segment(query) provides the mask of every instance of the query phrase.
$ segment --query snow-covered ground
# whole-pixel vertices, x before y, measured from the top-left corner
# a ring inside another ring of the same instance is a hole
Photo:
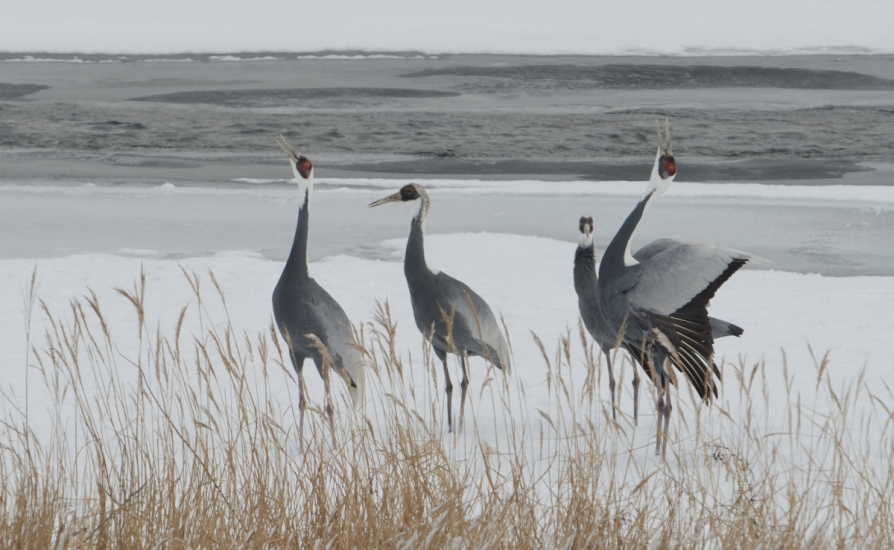
[[[37,297],[61,320],[71,316],[70,302],[95,292],[116,346],[121,380],[135,384],[139,373],[127,360],[138,357],[137,318],[132,305],[114,289],[133,290],[143,268],[146,274],[146,324],[151,334],[172,335],[182,308],[189,305],[183,332],[186,342],[202,335],[196,298],[182,270],[201,276],[204,301],[212,321],[223,329],[228,319],[236,330],[251,335],[269,330],[271,323],[270,295],[283,265],[252,253],[222,252],[213,256],[188,258],[177,261],[106,255],[84,255],[49,259],[0,261],[0,303],[7,304],[0,320],[0,337],[3,408],[9,414],[13,403],[23,411],[27,387],[31,427],[49,426],[55,413],[37,369],[26,369],[26,307],[30,275],[37,268]],[[881,389],[894,370],[894,349],[890,344],[890,311],[894,301],[894,277],[833,278],[773,271],[745,271],[737,273],[717,294],[710,312],[745,328],[742,338],[727,338],[716,342],[717,357],[727,363],[725,370],[729,394],[721,393],[720,406],[736,411],[739,387],[730,364],[752,366],[765,359],[771,403],[786,403],[789,395],[815,396],[819,360],[829,352],[828,374],[834,388],[852,384],[865,369],[865,382]],[[552,356],[560,339],[570,328],[576,365],[568,375],[580,385],[586,374],[577,330],[577,301],[572,284],[573,243],[507,234],[447,234],[427,237],[428,262],[471,285],[505,318],[514,352],[513,403],[524,410],[524,418],[537,420],[526,426],[531,441],[542,423],[537,411],[551,411],[547,367],[531,333],[538,335]],[[398,350],[413,357],[414,376],[420,386],[430,387],[430,376],[420,365],[422,342],[414,322],[400,262],[373,260],[341,255],[311,264],[312,275],[341,303],[355,323],[371,322],[377,301],[388,301],[398,326]],[[472,361],[472,393],[478,421],[494,427],[492,398],[480,392],[485,364],[479,358]],[[295,383],[281,372],[272,372],[274,397],[284,408],[296,400]],[[46,332],[52,330],[39,304],[31,314],[31,345],[42,354]],[[646,415],[636,439],[646,445],[653,431],[652,398],[646,397],[642,411]],[[693,406],[685,389],[678,394],[674,427],[693,415]],[[312,402],[322,405],[322,382],[311,367],[306,370]],[[627,415],[631,413],[630,370],[624,370],[620,405]],[[403,255],[404,237],[381,243],[396,261]],[[226,295],[227,315],[220,306],[208,272],[212,270]],[[603,382],[599,387],[603,408],[607,406],[608,390]],[[484,429],[485,436],[502,436],[500,427]],[[786,393],[783,372],[790,378],[794,393]],[[97,393],[105,383],[95,379]],[[343,397],[344,389],[339,382],[335,387]],[[770,415],[770,423],[783,421]],[[36,365],[33,353],[27,361]]]
[[[269,51],[316,52],[323,50],[522,53],[547,54],[735,55],[739,54],[894,53],[894,39],[887,25],[894,17],[894,4],[886,0],[809,0],[730,2],[691,0],[671,4],[657,0],[618,2],[519,0],[462,0],[447,2],[333,0],[325,2],[211,0],[164,0],[148,3],[118,3],[105,0],[86,0],[74,3],[51,0],[47,2],[8,2],[0,19],[0,51],[140,53]]]

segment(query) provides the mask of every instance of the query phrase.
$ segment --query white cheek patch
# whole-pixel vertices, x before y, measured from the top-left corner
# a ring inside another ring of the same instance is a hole
[[[580,241],[580,247],[587,247],[593,244],[593,232],[581,232]]]
[[[302,206],[309,202],[312,194],[313,186],[313,170],[312,168],[308,179],[302,178],[293,160],[292,165],[293,173],[301,196]]]

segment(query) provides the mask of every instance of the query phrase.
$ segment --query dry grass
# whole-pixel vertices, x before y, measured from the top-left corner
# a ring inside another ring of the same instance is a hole
[[[17,397],[5,394],[0,446],[0,544],[4,548],[78,549],[283,548],[894,548],[892,394],[871,389],[860,376],[849,387],[833,388],[826,358],[816,360],[816,394],[798,394],[788,365],[725,365],[725,404],[699,408],[681,391],[667,464],[653,458],[649,417],[637,431],[626,421],[614,422],[599,395],[601,372],[583,334],[567,334],[552,353],[539,339],[545,382],[536,389],[549,405],[527,415],[525,386],[492,371],[472,385],[479,407],[471,409],[459,436],[446,436],[437,366],[424,345],[415,359],[397,349],[395,324],[386,303],[357,335],[370,366],[367,416],[355,414],[344,399],[337,403],[337,446],[333,448],[324,411],[311,406],[303,441],[297,432],[297,410],[279,380],[294,378],[277,333],[239,334],[229,319],[212,319],[204,303],[198,276],[186,274],[197,296],[198,311],[183,310],[170,334],[145,325],[145,281],[119,294],[134,307],[138,330],[127,338],[113,337],[95,294],[72,302],[68,311],[55,313],[33,299],[27,309],[46,318],[47,333],[30,351],[31,383],[45,386],[49,401],[22,405]],[[187,335],[184,318],[196,314],[201,328]],[[47,410],[46,421],[33,425],[28,410]]]

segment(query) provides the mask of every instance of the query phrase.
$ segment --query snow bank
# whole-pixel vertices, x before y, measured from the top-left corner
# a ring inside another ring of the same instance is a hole
[[[143,267],[147,277],[146,326],[170,335],[184,306],[195,314],[196,298],[183,272],[199,274],[209,315],[223,323],[228,317],[237,331],[253,334],[270,330],[272,320],[270,295],[283,266],[252,253],[231,252],[177,261],[104,255],[86,255],[52,259],[0,261],[0,303],[7,305],[0,320],[0,378],[3,392],[22,403],[27,387],[34,393],[37,384],[25,381],[36,372],[25,368],[27,346],[25,314],[31,273],[37,267],[37,296],[56,316],[70,311],[68,302],[95,292],[113,337],[135,333],[137,318],[132,306],[114,288],[133,289]],[[890,311],[894,303],[894,277],[831,278],[780,272],[741,271],[722,287],[712,304],[711,313],[745,328],[742,338],[725,338],[716,343],[718,362],[754,364],[765,358],[769,369],[781,373],[784,352],[789,374],[794,378],[794,393],[813,391],[817,375],[816,362],[828,351],[832,384],[845,384],[865,369],[869,385],[889,380],[894,363],[894,349],[890,344]],[[537,334],[550,351],[568,330],[577,338],[577,302],[572,281],[573,244],[548,239],[498,234],[431,235],[426,242],[429,262],[471,286],[505,317],[514,353],[514,382],[524,387],[525,406],[536,417],[535,409],[548,407],[543,393],[547,367],[530,333]],[[374,261],[339,255],[311,265],[312,274],[343,306],[354,323],[371,322],[377,301],[388,302],[397,321],[399,349],[420,357],[421,339],[415,325],[400,261]],[[39,350],[50,327],[38,304],[32,311],[30,345]],[[471,368],[473,388],[483,380],[484,362],[473,358]],[[403,238],[382,243],[395,260],[402,258]],[[208,271],[212,271],[226,295],[226,312],[218,302]],[[322,395],[321,381],[311,368],[307,377],[314,399]],[[294,396],[288,379],[284,379],[280,399],[287,404]],[[183,334],[199,334],[200,328],[189,315]],[[630,414],[629,384],[623,384],[622,408]],[[139,350],[123,347],[117,351],[123,357],[134,357]],[[786,399],[785,389],[780,387],[771,399]],[[41,403],[41,393],[31,395],[31,403]],[[607,400],[607,389],[601,386],[602,398]],[[152,251],[136,251],[146,257]],[[721,401],[732,398],[721,393]]]

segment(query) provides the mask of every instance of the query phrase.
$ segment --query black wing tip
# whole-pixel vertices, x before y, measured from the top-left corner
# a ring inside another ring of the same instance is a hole
[[[729,336],[740,337],[744,333],[744,329],[738,326],[731,323],[728,323],[727,331]]]

